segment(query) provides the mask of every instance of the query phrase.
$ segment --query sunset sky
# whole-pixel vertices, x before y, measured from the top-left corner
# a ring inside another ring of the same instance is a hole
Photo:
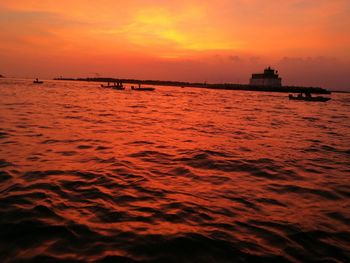
[[[335,89],[350,90],[350,0],[344,0],[220,0],[216,1],[198,0],[179,0],[175,1],[159,0],[129,0],[125,1],[105,0],[59,0],[0,0],[0,74],[16,77],[30,77],[51,78],[59,76],[70,77],[106,76],[125,78],[247,83],[252,72],[259,72],[270,65],[278,69],[285,85],[309,85]]]

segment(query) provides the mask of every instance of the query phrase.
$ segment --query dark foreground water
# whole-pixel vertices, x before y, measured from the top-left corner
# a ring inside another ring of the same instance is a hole
[[[331,102],[319,103],[289,101],[286,94],[222,91],[201,89],[160,87],[154,92],[120,91],[99,88],[98,84],[69,82],[47,82],[42,85],[34,85],[28,80],[0,80],[0,262],[32,261],[37,262],[222,262],[278,261],[305,262],[313,261],[334,262],[350,262],[350,94],[333,94]]]

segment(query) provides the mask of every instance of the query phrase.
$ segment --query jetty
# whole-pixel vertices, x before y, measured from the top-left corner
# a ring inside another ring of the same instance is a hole
[[[261,92],[269,92],[292,93],[302,93],[325,94],[332,94],[329,90],[319,87],[291,86],[282,85],[282,79],[279,77],[278,72],[269,67],[262,73],[253,73],[249,84],[221,83],[207,83],[175,81],[153,80],[122,79],[118,78],[103,78],[99,77],[89,78],[55,78],[54,80],[82,81],[95,82],[130,84],[142,85],[161,86],[185,87],[224,90],[256,91]]]

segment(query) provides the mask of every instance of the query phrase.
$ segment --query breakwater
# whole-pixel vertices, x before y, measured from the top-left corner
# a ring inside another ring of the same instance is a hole
[[[153,85],[164,86],[185,87],[204,88],[211,89],[234,90],[250,91],[267,92],[297,93],[303,92],[307,92],[315,94],[331,94],[331,91],[320,87],[314,87],[292,86],[273,87],[265,86],[257,86],[246,84],[220,83],[206,83],[173,81],[151,80],[122,79],[116,78],[55,78],[55,80],[85,81],[94,82],[119,82],[131,84],[136,84]]]

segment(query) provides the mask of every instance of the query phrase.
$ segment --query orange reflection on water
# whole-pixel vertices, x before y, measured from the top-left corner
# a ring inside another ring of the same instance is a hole
[[[97,84],[80,82],[48,82],[39,87],[34,87],[22,80],[1,88],[0,115],[3,124],[0,130],[2,181],[0,198],[6,215],[1,224],[16,228],[27,238],[14,249],[2,243],[8,255],[18,259],[33,258],[39,254],[68,259],[99,260],[111,255],[141,260],[166,256],[183,260],[179,243],[185,243],[191,250],[187,257],[205,256],[216,258],[223,253],[249,260],[253,254],[263,258],[273,255],[294,261],[302,255],[310,260],[317,256],[312,253],[330,244],[341,251],[346,245],[338,234],[348,232],[348,188],[347,179],[349,145],[344,144],[349,136],[347,124],[349,116],[344,109],[349,101],[348,95],[336,95],[332,102],[324,105],[292,102],[285,95],[265,93],[219,91],[202,89],[159,87],[153,92],[138,92],[130,90],[120,91],[99,88]],[[11,241],[17,238],[16,233],[9,230],[3,235]],[[326,257],[326,252],[317,252],[320,258]],[[335,259],[340,260],[346,258],[340,253]],[[17,248],[26,252],[16,254]],[[306,236],[310,242],[304,243]]]

